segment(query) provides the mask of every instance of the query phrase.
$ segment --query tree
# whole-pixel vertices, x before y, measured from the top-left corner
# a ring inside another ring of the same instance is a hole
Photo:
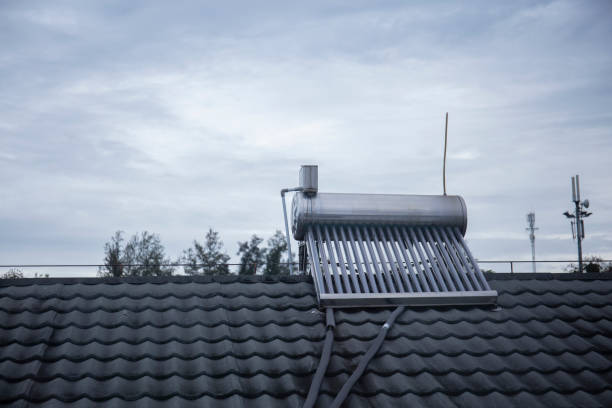
[[[289,257],[283,258],[283,254],[288,252],[288,248],[286,239],[284,235],[281,231],[277,230],[273,236],[267,242],[268,245],[266,257],[266,264],[264,272],[265,275],[288,275],[290,270],[287,262],[291,262],[294,261],[287,258]]]
[[[100,268],[99,275],[104,276],[167,276],[172,275],[174,268],[167,265],[171,261],[165,257],[165,249],[161,243],[158,235],[144,231],[140,235],[136,234],[122,247],[123,240],[122,231],[117,231],[111,239],[111,241],[105,244],[105,252],[104,267]]]
[[[229,268],[227,264],[230,258],[223,250],[223,242],[220,240],[219,233],[210,228],[205,237],[205,241],[203,245],[194,239],[194,247],[183,251],[183,255],[180,261],[189,265],[184,267],[185,273],[191,275],[225,275],[229,274]]]
[[[161,243],[158,235],[143,231],[139,237],[136,233],[125,245],[124,252],[126,275],[131,276],[167,276],[172,275],[174,268],[166,265],[172,262],[165,257],[165,249]]]
[[[6,271],[6,272],[1,275],[0,274],[0,279],[20,279],[24,277],[23,275],[23,271],[21,269],[15,268],[11,268]]]
[[[109,276],[118,277],[123,276],[124,270],[123,265],[124,261],[122,258],[123,250],[122,245],[123,239],[122,235],[124,231],[116,231],[109,242],[106,243],[104,248],[105,254],[104,262],[106,271],[102,274],[105,276]]]
[[[263,242],[263,239],[254,234],[249,241],[242,242],[238,242],[239,248],[237,253],[240,257],[240,262],[239,275],[251,275],[255,274],[257,269],[261,269],[265,265],[266,249],[262,249],[258,246]]]
[[[612,263],[605,263],[601,257],[595,256],[591,256],[583,258],[583,272],[588,273],[612,272]],[[573,273],[577,273],[579,269],[577,264],[572,263],[565,267],[565,271]]]

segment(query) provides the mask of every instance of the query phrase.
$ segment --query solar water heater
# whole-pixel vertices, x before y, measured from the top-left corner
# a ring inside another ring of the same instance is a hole
[[[300,242],[300,269],[309,269],[313,277],[319,304],[328,307],[354,307],[405,305],[423,306],[491,304],[496,302],[497,292],[490,288],[464,240],[467,227],[467,209],[462,197],[454,195],[420,195],[323,193],[318,191],[318,166],[302,166],[300,173],[300,186],[290,190],[297,191],[292,202],[292,231],[294,238]]]

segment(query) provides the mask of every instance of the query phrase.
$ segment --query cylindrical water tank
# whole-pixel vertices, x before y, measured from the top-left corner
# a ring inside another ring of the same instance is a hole
[[[292,232],[296,240],[303,240],[308,225],[315,224],[356,224],[387,225],[432,226],[443,226],[458,227],[464,236],[467,226],[467,210],[464,200],[459,196],[424,195],[375,194],[319,193],[310,197],[298,192],[293,198],[292,207]]]

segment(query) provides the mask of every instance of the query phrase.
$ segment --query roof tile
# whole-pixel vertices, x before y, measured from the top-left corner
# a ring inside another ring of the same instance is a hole
[[[29,279],[0,282],[0,405],[28,404],[35,406],[51,402],[56,406],[195,406],[264,407],[301,406],[320,358],[325,329],[324,314],[318,309],[311,280],[303,277],[268,278],[231,276],[106,279]],[[378,353],[352,391],[345,406],[357,407],[409,405],[414,406],[612,406],[612,275],[537,274],[487,275],[492,288],[500,293],[497,307],[452,307],[407,309],[397,320]],[[320,407],[329,405],[391,313],[388,309],[336,309],[335,343],[318,403]]]

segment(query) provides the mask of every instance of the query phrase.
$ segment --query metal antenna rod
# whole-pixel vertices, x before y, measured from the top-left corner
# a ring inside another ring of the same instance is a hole
[[[446,162],[447,142],[448,118],[448,112],[446,112],[445,127],[444,149],[443,168],[443,194],[447,196],[446,189]]]

